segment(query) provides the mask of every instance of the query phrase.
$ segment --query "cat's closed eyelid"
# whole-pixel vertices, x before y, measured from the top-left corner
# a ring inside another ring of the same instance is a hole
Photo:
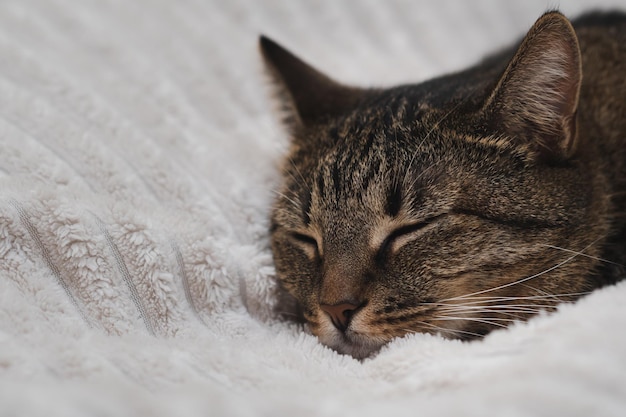
[[[304,233],[294,231],[289,233],[292,241],[293,241],[306,251],[309,257],[317,257],[321,256],[320,246],[317,239],[314,237]]]
[[[436,222],[446,215],[446,213],[429,217],[422,221],[411,223],[398,227],[394,228],[391,232],[387,233],[382,242],[375,246],[376,250],[376,258],[378,262],[384,259],[386,255],[397,250],[402,246],[417,236],[422,230]]]

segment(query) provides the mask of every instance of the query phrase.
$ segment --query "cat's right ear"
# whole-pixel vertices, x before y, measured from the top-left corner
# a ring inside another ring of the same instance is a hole
[[[259,42],[261,51],[270,74],[277,86],[280,97],[287,112],[287,122],[292,128],[301,126],[307,127],[331,118],[340,116],[352,110],[362,98],[365,90],[344,86],[320,72],[265,36],[260,36]]]
[[[526,36],[508,66],[488,101],[485,111],[495,126],[501,127],[519,141],[528,145],[537,151],[545,160],[563,160],[569,158],[575,152],[576,138],[576,117],[582,73],[580,51],[576,34],[570,22],[559,12],[548,12],[538,19]]]

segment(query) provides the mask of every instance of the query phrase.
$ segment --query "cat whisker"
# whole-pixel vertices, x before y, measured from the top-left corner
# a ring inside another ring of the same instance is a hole
[[[443,313],[446,314],[455,314],[462,313],[468,314],[470,313],[478,315],[480,317],[486,317],[489,315],[496,313],[500,316],[508,317],[511,321],[520,321],[525,319],[530,316],[539,314],[543,310],[539,310],[530,312],[518,312],[514,311],[510,312],[506,311],[495,311],[495,312],[487,310],[488,311],[457,312]],[[499,321],[504,319],[500,317],[489,317],[492,320],[498,319]]]
[[[448,334],[448,335],[461,334],[470,336],[480,338],[484,337],[484,335],[468,331],[460,330],[449,329],[429,323],[425,322],[418,322],[418,324],[432,328],[438,332],[443,335]],[[422,333],[424,331],[410,329],[401,329],[409,334]]]
[[[485,305],[481,304],[463,305],[448,305],[442,308],[447,309],[451,309],[456,308],[467,309],[490,308],[536,308],[547,308],[555,306],[558,303],[544,304],[526,304],[528,303],[520,304],[511,304],[505,303],[503,304],[489,304]]]
[[[300,210],[301,206],[301,204],[297,202],[283,193],[279,191],[275,190],[272,190],[275,194],[285,199],[291,203],[292,203],[295,209]]]
[[[541,297],[544,297],[544,301],[550,301],[554,303],[565,303],[572,302],[575,300],[567,300],[560,297],[569,296],[566,294],[551,294],[546,291],[534,287],[524,283],[524,286],[538,293],[538,294],[542,294]],[[583,292],[576,295],[576,297],[588,294],[590,292]],[[573,295],[568,295],[571,297]]]
[[[286,157],[290,163],[298,175],[299,175],[303,185],[306,187],[310,194],[312,194],[312,191],[309,185],[302,174],[297,165],[291,156]],[[294,180],[296,180],[295,177]],[[298,182],[297,180],[296,183]]]
[[[485,307],[493,308],[499,305],[504,306],[512,307],[517,306],[523,307],[524,306],[544,306],[544,304],[532,303],[527,302],[519,304],[515,304],[515,302],[522,301],[528,301],[528,298],[520,300],[510,297],[511,298],[506,298],[490,300],[473,301],[464,303],[442,303],[438,306],[445,308],[468,307],[472,308]],[[538,298],[534,298],[530,301],[538,301],[544,303],[553,303],[546,306],[553,305],[560,301]],[[502,304],[490,304],[496,302],[500,303]],[[508,300],[514,303],[507,303]]]
[[[476,318],[487,317],[491,315],[497,314],[499,316],[508,317],[512,317],[516,320],[520,320],[521,318],[526,317],[532,316],[540,313],[547,310],[537,309],[539,310],[470,310],[442,311],[439,313],[444,317],[448,315],[457,316],[469,317],[471,315]]]
[[[436,167],[439,163],[439,161],[437,161],[437,162],[430,165],[419,173],[419,174],[415,176],[415,177],[408,188],[408,189],[413,190],[417,181],[425,176],[428,172]]]
[[[422,145],[439,126],[443,122],[464,103],[469,99],[476,89],[475,86],[470,93],[463,99],[461,100],[446,113],[436,122],[422,139],[416,149],[410,161],[406,170],[404,178],[402,183],[405,184],[416,156],[420,151]],[[409,189],[413,189],[413,187],[416,181],[423,176],[426,171],[427,170],[423,170],[413,181]],[[426,169],[429,169],[437,164],[433,164]]]
[[[547,297],[554,299],[557,303],[563,301],[556,296],[552,295],[545,291],[527,284],[523,284],[524,287],[529,289],[537,293]]]
[[[577,254],[584,257],[611,264],[623,267],[626,267],[625,265],[605,259],[597,257],[580,252],[565,248],[553,245],[547,244],[541,244],[539,245],[544,246],[550,248],[559,250],[570,253]]]
[[[292,179],[295,185],[304,187],[310,190],[310,189],[292,158],[293,157],[289,156],[286,159],[293,168],[300,178],[296,177],[292,171],[288,169],[283,169],[283,173],[288,176]]]
[[[611,197],[609,198],[615,197],[619,197],[625,195],[626,195],[626,191],[618,191],[611,193],[607,194],[607,197]]]
[[[454,297],[441,301],[450,301],[462,299],[465,299],[472,296],[483,294],[499,290],[523,283],[543,275],[547,273],[557,269],[570,262],[598,241],[598,238],[584,248],[580,253],[576,252],[571,256],[563,261],[555,265],[540,272],[513,282],[505,284],[495,287],[456,297]]]
[[[500,297],[484,296],[463,298],[463,302],[459,302],[447,303],[445,299],[440,302],[428,303],[424,303],[423,306],[436,307],[442,307],[475,306],[491,303],[501,303],[509,301],[537,301],[559,303],[570,301],[562,299],[558,297],[578,297],[587,295],[591,292],[587,291],[588,292],[567,293],[539,295],[540,296],[522,296]],[[537,305],[535,304],[527,304],[530,305]]]
[[[537,305],[532,304],[524,305],[526,304],[512,305],[503,304],[501,305],[491,305],[486,307],[482,306],[467,306],[449,307],[443,308],[437,311],[445,312],[454,311],[486,311],[493,312],[506,310],[509,311],[532,312],[538,312],[543,309],[550,308],[554,308],[554,305],[547,305],[543,304]]]
[[[438,316],[432,319],[434,320],[441,321],[452,321],[456,320],[465,321],[469,321],[481,323],[495,326],[505,328],[508,326],[505,324],[494,322],[494,320],[508,322],[510,323],[518,321],[511,319],[499,318],[481,319],[469,317],[440,316]]]
[[[537,314],[543,311],[551,311],[556,309],[559,303],[563,303],[563,302],[548,300],[541,300],[541,303],[521,303],[523,304],[514,303],[510,304],[504,303],[493,304],[492,302],[486,304],[481,302],[477,303],[473,302],[468,304],[449,304],[441,305],[436,312],[445,314],[450,313],[464,312],[469,313],[483,313],[516,314]]]
[[[478,300],[469,302],[470,303],[476,303],[493,302],[504,301],[527,300],[535,300],[558,299],[558,297],[578,297],[590,294],[590,291],[586,291],[584,292],[566,293],[552,294],[546,293],[546,295],[524,296],[488,296],[468,297],[463,300]],[[455,303],[452,305],[460,305]],[[461,303],[466,305],[467,303]]]
[[[455,311],[441,312],[439,317],[445,317],[448,315],[465,317],[469,319],[475,317],[482,317],[484,320],[487,316],[491,320],[502,320],[506,318],[514,321],[526,319],[530,316],[536,315],[545,310],[528,311],[521,311],[495,310],[497,311],[489,310]]]

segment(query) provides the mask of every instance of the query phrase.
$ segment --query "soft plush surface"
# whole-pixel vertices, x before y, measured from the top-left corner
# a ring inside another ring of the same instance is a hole
[[[623,416],[626,411],[626,283],[600,290],[577,303],[469,344],[418,334],[391,342],[377,357],[360,362],[327,349],[300,328],[273,318],[274,293],[273,268],[266,234],[268,211],[278,179],[277,167],[286,143],[257,52],[257,36],[264,32],[342,81],[366,85],[383,85],[420,80],[460,68],[519,37],[553,1],[385,1],[341,2],[157,0],[13,0],[0,3],[0,416],[147,416],[383,416],[390,415],[511,416],[534,415]],[[564,1],[560,8],[571,17],[593,5],[624,5],[624,0],[606,1]]]

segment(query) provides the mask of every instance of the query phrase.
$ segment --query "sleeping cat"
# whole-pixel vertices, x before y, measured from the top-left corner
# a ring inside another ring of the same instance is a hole
[[[476,338],[564,302],[570,302],[593,289],[620,279],[625,275],[626,131],[626,15],[618,13],[591,13],[571,23],[559,12],[549,12],[539,18],[518,47],[498,54],[465,71],[421,83],[385,89],[360,89],[339,84],[263,36],[260,41],[261,50],[285,106],[292,146],[283,168],[284,179],[271,216],[271,241],[279,284],[295,299],[312,332],[326,345],[337,351],[361,359],[371,355],[393,338],[418,331],[463,339]]]

